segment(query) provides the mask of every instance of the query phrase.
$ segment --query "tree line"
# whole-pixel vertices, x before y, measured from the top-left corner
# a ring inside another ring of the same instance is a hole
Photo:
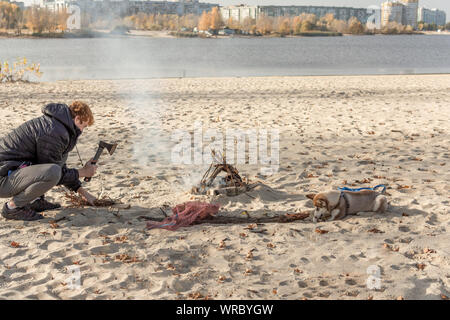
[[[119,26],[129,29],[142,30],[154,30],[185,31],[192,32],[196,30],[216,33],[221,29],[225,27],[232,29],[237,33],[253,35],[297,35],[314,32],[330,32],[346,34],[363,34],[374,33],[353,16],[348,21],[335,19],[334,14],[328,14],[320,18],[313,14],[304,13],[298,16],[288,17],[272,17],[261,15],[257,19],[247,18],[240,22],[231,18],[225,21],[221,18],[220,10],[216,7],[209,12],[203,12],[201,16],[190,14],[180,16],[173,14],[148,14],[141,12],[134,15],[124,16],[98,16],[94,17],[87,13],[82,13],[81,22],[82,28],[86,30],[93,29],[113,29]],[[15,34],[21,34],[24,28],[34,33],[57,32],[65,32],[67,27],[66,23],[69,16],[65,10],[57,12],[35,6],[26,8],[23,12],[17,5],[6,2],[0,2],[0,30],[15,30]],[[413,33],[412,27],[390,22],[376,32],[385,34],[408,33]],[[422,31],[429,30],[437,30],[438,26],[425,24],[420,21],[418,29]],[[446,24],[446,29],[450,31],[450,24]]]
[[[7,2],[0,2],[0,31],[14,30],[16,34],[21,34],[24,29],[30,30],[34,33],[52,32],[65,31],[67,26],[66,22],[69,15],[65,10],[56,13],[46,9],[39,8],[36,6],[28,7],[24,10],[14,4]]]

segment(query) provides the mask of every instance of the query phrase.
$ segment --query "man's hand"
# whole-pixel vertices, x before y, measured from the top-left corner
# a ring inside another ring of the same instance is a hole
[[[83,168],[78,170],[79,176],[81,178],[86,177],[90,177],[94,176],[98,167],[98,166],[91,163],[92,159],[88,161]]]
[[[87,191],[81,187],[80,187],[77,192],[84,197],[86,201],[92,205],[96,205],[94,203],[97,198],[92,195]]]

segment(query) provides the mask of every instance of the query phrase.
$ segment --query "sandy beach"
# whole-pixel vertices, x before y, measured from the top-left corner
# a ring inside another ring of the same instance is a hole
[[[119,199],[131,208],[71,208],[63,187],[54,188],[46,197],[64,205],[63,209],[45,212],[45,219],[35,222],[0,221],[0,299],[386,299],[444,299],[450,296],[450,166],[450,75],[406,75],[401,76],[290,77],[246,78],[199,78],[105,81],[67,81],[0,85],[0,136],[25,121],[41,115],[41,107],[50,102],[84,101],[92,107],[97,122],[80,137],[78,147],[84,162],[94,155],[99,140],[116,141],[120,144],[114,156],[103,154],[98,172],[86,188],[96,195]],[[279,170],[271,175],[262,174],[258,165],[237,164],[239,172],[262,185],[247,193],[235,197],[190,195],[191,186],[199,181],[208,165],[181,165],[170,162],[171,133],[178,128],[193,132],[196,120],[204,129],[279,129]],[[378,185],[387,185],[389,208],[386,214],[362,213],[339,220],[313,223],[311,218],[290,223],[267,223],[254,229],[247,224],[201,224],[172,231],[159,229],[147,230],[145,218],[163,218],[175,205],[192,200],[220,203],[220,217],[270,217],[313,210],[312,202],[304,195],[345,186],[356,188]],[[368,288],[367,281],[373,268],[379,270],[378,289]],[[79,267],[80,286],[72,286],[71,271]],[[76,152],[71,152],[68,166],[81,167]]]

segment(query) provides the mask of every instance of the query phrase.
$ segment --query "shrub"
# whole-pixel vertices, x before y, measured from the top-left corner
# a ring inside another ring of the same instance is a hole
[[[29,82],[28,78],[30,74],[39,77],[43,74],[40,70],[40,64],[28,64],[26,58],[17,60],[11,67],[8,61],[0,62],[0,83],[13,82]]]

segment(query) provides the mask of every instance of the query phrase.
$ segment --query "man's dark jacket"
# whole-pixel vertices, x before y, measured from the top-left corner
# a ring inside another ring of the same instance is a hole
[[[0,176],[7,176],[9,170],[14,170],[24,162],[28,161],[34,164],[56,164],[60,166],[62,171],[61,179],[57,185],[63,185],[73,191],[77,191],[81,184],[79,180],[79,175],[77,169],[68,169],[66,165],[68,154],[75,146],[78,138],[81,132],[74,122],[71,116],[70,110],[66,104],[56,104],[52,103],[42,108],[43,116],[27,121],[5,136],[0,138]]]

